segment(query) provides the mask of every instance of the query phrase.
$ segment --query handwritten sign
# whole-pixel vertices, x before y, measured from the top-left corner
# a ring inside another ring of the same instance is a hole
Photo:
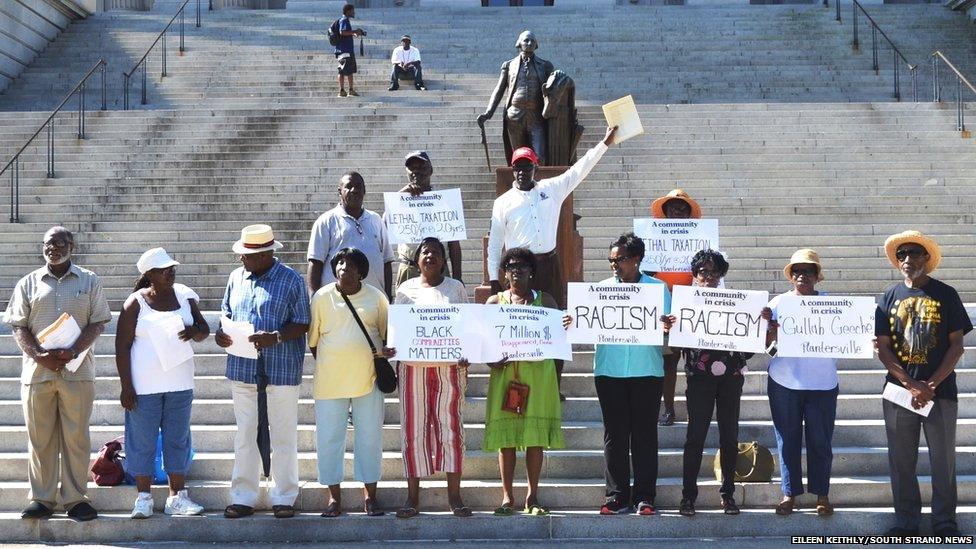
[[[471,324],[480,323],[484,333],[482,357],[485,362],[498,361],[502,356],[506,356],[512,361],[516,360],[533,361],[547,359],[572,360],[572,351],[562,324],[563,312],[556,309],[519,305],[484,305],[479,307],[477,318],[465,319]]]
[[[406,362],[433,362],[454,363],[463,357],[475,363],[480,361],[480,335],[464,330],[463,318],[469,305],[408,305],[401,304],[390,306],[388,317],[388,345],[398,350],[396,359]]]
[[[718,221],[714,219],[671,219],[639,218],[634,220],[634,233],[645,242],[645,255],[640,267],[643,272],[691,272],[691,260],[698,251],[705,249],[719,250],[719,238]]]
[[[768,301],[768,292],[685,286],[675,286],[673,290],[671,312],[677,319],[669,334],[669,345],[673,347],[709,349],[749,352],[764,352],[766,348],[767,321],[761,318],[761,313]]]
[[[663,326],[659,319],[664,313],[664,284],[568,283],[568,313],[574,320],[567,334],[570,343],[603,344],[663,345]]]
[[[876,305],[873,297],[809,296],[784,296],[779,299],[776,309],[778,328],[777,356],[788,357],[856,358],[873,359],[873,343]]]
[[[460,189],[448,189],[440,191],[429,191],[417,196],[412,196],[408,193],[384,193],[385,212],[384,217],[387,226],[390,242],[394,244],[412,244],[421,242],[424,238],[435,237],[444,242],[466,240],[466,229]]]

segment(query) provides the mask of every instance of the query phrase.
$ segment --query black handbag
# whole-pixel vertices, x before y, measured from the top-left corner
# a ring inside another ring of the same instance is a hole
[[[345,294],[339,291],[360,328],[369,345],[372,352],[377,386],[381,392],[388,394],[396,392],[398,384],[397,376],[395,371],[390,363],[385,357],[378,355],[375,346],[372,341],[354,306]]]

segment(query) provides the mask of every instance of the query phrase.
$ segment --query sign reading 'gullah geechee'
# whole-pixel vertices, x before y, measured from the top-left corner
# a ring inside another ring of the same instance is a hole
[[[872,359],[874,352],[873,345],[876,303],[873,297],[811,296],[799,296],[783,295],[775,302],[775,314],[779,324],[778,333],[777,356],[790,357],[853,358]]]
[[[663,326],[659,317],[667,313],[664,296],[665,284],[610,283],[568,283],[568,313],[573,321],[567,334],[570,343],[603,344],[663,345]]]
[[[669,345],[673,347],[749,352],[765,352],[766,346],[767,321],[760,316],[768,301],[768,292],[685,286],[674,286],[670,313],[677,319],[669,334]]]

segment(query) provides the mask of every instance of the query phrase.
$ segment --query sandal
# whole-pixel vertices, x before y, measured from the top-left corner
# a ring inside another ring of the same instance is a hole
[[[675,422],[675,413],[672,411],[665,411],[662,415],[658,421],[658,426],[673,426]]]
[[[295,510],[293,506],[289,505],[275,505],[272,507],[274,518],[292,518],[295,514]]]
[[[537,504],[533,504],[533,505],[526,507],[522,512],[523,515],[536,516],[544,516],[549,515],[549,511],[543,507]]]
[[[224,511],[224,517],[226,518],[233,519],[245,517],[253,515],[253,507],[248,506],[241,504],[231,504],[226,507]]]
[[[832,515],[834,513],[834,509],[828,498],[825,496],[821,498],[818,498],[816,506],[817,515],[823,517]]]
[[[367,499],[364,503],[364,511],[366,516],[375,517],[386,515],[385,514],[384,510],[378,509],[375,500]]]
[[[507,504],[503,504],[494,510],[493,514],[497,516],[512,516],[514,512],[513,507]]]
[[[395,512],[396,518],[406,519],[414,517],[418,515],[419,511],[414,507],[402,507]]]
[[[472,508],[462,505],[461,506],[452,508],[452,514],[456,517],[466,518],[467,517],[471,517],[473,513],[471,509]]]
[[[325,511],[321,513],[320,517],[329,518],[333,518],[338,517],[342,514],[339,503],[333,500],[327,507]]]
[[[775,510],[775,514],[782,516],[788,516],[792,514],[794,510],[795,499],[791,497],[784,497],[784,499],[776,505]]]

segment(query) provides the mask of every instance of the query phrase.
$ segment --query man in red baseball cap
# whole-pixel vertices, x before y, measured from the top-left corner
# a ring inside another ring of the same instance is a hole
[[[557,231],[560,212],[563,202],[583,180],[606,152],[617,128],[607,128],[604,139],[598,143],[565,172],[558,176],[540,181],[534,181],[535,169],[539,162],[535,151],[527,146],[513,150],[512,165],[514,180],[513,187],[496,199],[493,205],[487,252],[487,260],[493,294],[502,291],[498,278],[502,250],[519,247],[528,249],[536,255],[537,269],[532,281],[532,289],[548,293],[554,297],[560,308],[566,308],[566,286],[556,249]],[[557,361],[557,372],[561,374],[562,361]]]

